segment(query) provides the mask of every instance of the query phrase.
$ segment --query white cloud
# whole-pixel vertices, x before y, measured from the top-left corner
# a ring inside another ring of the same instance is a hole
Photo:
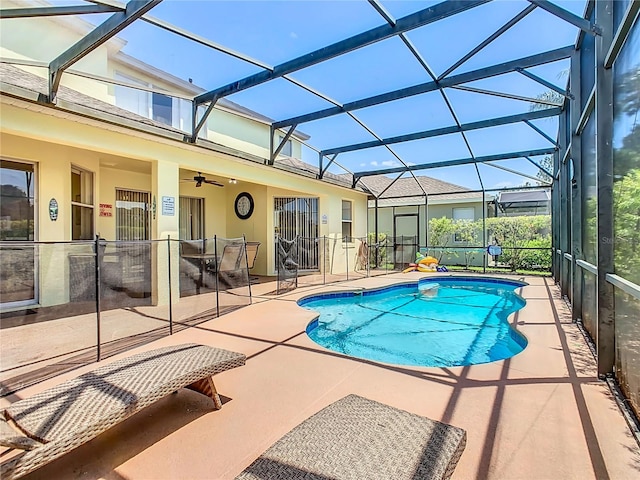
[[[365,167],[366,165],[366,163],[360,163],[359,166],[361,167]]]
[[[372,166],[377,166],[378,164],[378,162],[376,161],[371,161],[370,164]]]
[[[397,162],[392,160],[387,160],[389,161],[383,161],[381,164],[384,166],[390,167],[398,165],[397,164]]]
[[[297,33],[292,31],[293,32],[290,32],[289,36],[294,39],[297,39],[298,37]]]
[[[515,182],[509,181],[504,181],[494,184],[493,188],[509,188],[519,186],[522,184],[516,184]]]

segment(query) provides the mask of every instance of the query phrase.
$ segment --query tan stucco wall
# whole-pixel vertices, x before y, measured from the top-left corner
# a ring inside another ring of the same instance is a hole
[[[108,239],[115,239],[115,187],[151,192],[157,203],[157,214],[151,225],[152,239],[165,238],[169,234],[174,238],[178,238],[178,215],[169,218],[161,215],[161,196],[168,195],[175,198],[177,208],[179,195],[205,197],[205,226],[207,236],[217,235],[227,237],[246,235],[247,240],[261,241],[260,253],[253,273],[275,275],[274,264],[273,213],[274,197],[282,196],[318,196],[320,218],[326,214],[327,224],[320,224],[320,235],[341,235],[341,199],[354,201],[353,232],[355,237],[367,235],[367,202],[365,194],[279,170],[254,162],[244,161],[199,147],[105,124],[2,96],[1,137],[1,157],[37,163],[37,240],[58,241],[71,240],[70,169],[73,164],[94,173],[95,232]],[[234,203],[237,193],[248,190],[255,199],[255,212],[249,220],[240,220],[234,214]],[[181,171],[195,171],[224,182],[231,178],[238,179],[235,185],[226,183],[224,188],[205,185],[197,189],[189,182],[179,182],[185,175]],[[60,206],[59,219],[52,223],[48,217],[49,198],[56,198]],[[111,203],[114,207],[114,217],[98,217],[98,203]],[[115,168],[106,166],[114,158],[124,166]],[[139,165],[149,164],[142,172]]]
[[[4,21],[0,30],[0,53],[2,57],[45,62],[49,62],[67,50],[92,30],[93,26],[77,18],[65,17],[11,19]],[[116,53],[127,43],[117,37],[103,44],[69,67],[69,71],[76,70],[103,77],[115,78],[116,72],[123,74],[159,89],[193,98],[198,87],[190,88],[160,74],[145,71],[119,61]],[[270,141],[269,137],[270,129],[267,123],[236,114],[224,109],[215,108],[208,120],[205,138],[230,147],[256,155],[267,156]],[[110,104],[116,104],[114,85],[64,73],[60,84]],[[17,67],[46,79],[48,74],[47,68],[20,66]],[[33,6],[33,2],[28,2],[17,0],[5,0],[2,8]],[[301,158],[301,143],[292,136],[292,157]]]

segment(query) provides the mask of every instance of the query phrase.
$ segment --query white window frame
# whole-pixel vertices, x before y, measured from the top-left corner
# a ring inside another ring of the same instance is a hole
[[[452,218],[454,221],[459,220],[464,220],[475,221],[475,207],[454,207],[452,210]],[[454,243],[465,243],[465,241],[460,238],[458,233],[454,233],[453,238]],[[457,218],[456,212],[461,212],[471,213],[470,217],[469,219],[469,215],[463,215],[459,218]]]
[[[350,238],[345,241],[349,242],[353,237],[353,201],[346,199],[342,199],[341,206],[342,204],[341,215],[342,235],[343,239],[346,237]],[[349,207],[348,210],[349,214],[349,218],[345,218],[345,207],[347,203]],[[349,235],[345,235],[345,229],[348,225]]]
[[[81,189],[80,193],[81,197],[81,201],[76,201],[73,197],[73,185],[71,191],[72,196],[71,201],[71,240],[79,240],[73,238],[74,220],[73,211],[73,207],[77,207],[91,211],[91,223],[92,237],[94,236],[96,231],[95,202],[95,182],[96,180],[94,172],[72,165],[70,170],[71,180],[74,174],[80,174],[80,185]],[[93,203],[86,203],[82,201],[85,193],[84,187],[90,188],[90,201]],[[86,179],[86,175],[90,175],[90,180]]]

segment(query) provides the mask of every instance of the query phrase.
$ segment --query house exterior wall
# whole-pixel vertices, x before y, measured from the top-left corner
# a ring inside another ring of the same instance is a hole
[[[427,244],[427,238],[426,234],[427,224],[425,221],[425,205],[415,205],[413,206],[387,206],[378,208],[378,229],[379,233],[385,233],[391,237],[394,231],[394,215],[411,214],[419,214],[419,243],[423,246]],[[439,204],[429,203],[428,210],[428,220],[444,217],[449,218],[453,218],[453,208],[469,208],[473,206],[476,220],[481,219],[483,214],[482,202],[473,201],[473,202]],[[368,216],[369,232],[374,232],[375,228],[375,208],[368,207]],[[413,235],[409,232],[397,231],[396,236],[407,235]]]
[[[474,215],[476,220],[482,219],[483,211],[482,201],[473,201],[453,203],[428,203],[428,218],[425,222],[425,205],[397,206],[378,207],[378,234],[385,233],[391,238],[394,234],[394,216],[412,214],[418,214],[418,239],[419,247],[432,246],[431,240],[427,241],[427,236],[428,220],[442,217],[453,218],[453,212],[455,208],[474,208]],[[453,254],[445,254],[442,259],[443,264],[452,264],[465,263],[461,250],[457,256]],[[368,207],[368,218],[369,232],[375,232],[375,208]],[[456,242],[453,234],[448,246],[452,248],[466,246],[465,242]],[[483,266],[483,255],[476,254],[473,260],[472,265]],[[399,228],[395,233],[396,237],[414,235],[414,233]],[[482,246],[482,239],[480,238],[477,246]]]
[[[319,218],[326,214],[327,223],[318,225],[320,235],[341,236],[341,201],[346,198],[353,202],[354,216],[353,220],[354,236],[366,236],[367,200],[364,193],[336,186],[253,162],[242,160],[200,147],[134,131],[3,96],[1,123],[2,158],[33,163],[36,167],[36,225],[36,239],[40,241],[71,241],[71,167],[76,166],[94,174],[94,231],[107,240],[116,240],[115,192],[117,188],[149,192],[157,205],[156,215],[151,221],[151,239],[179,238],[179,212],[172,216],[163,215],[160,204],[162,196],[174,196],[177,208],[179,195],[205,198],[205,231],[207,236],[236,237],[243,235],[249,240],[262,242],[262,246],[253,273],[275,275],[273,223],[274,213],[274,198],[278,196],[315,196],[319,198]],[[42,262],[63,267],[65,272],[60,279],[60,268],[42,269],[40,277],[40,305],[52,305],[69,300],[68,265],[65,260],[66,251],[54,250]],[[239,220],[234,213],[234,200],[241,191],[249,191],[255,199],[255,211],[249,220]],[[191,181],[182,182],[183,170],[200,171],[225,183],[224,189],[205,184],[198,189]],[[160,250],[154,260],[154,282],[166,283],[166,253]],[[53,197],[59,202],[59,214],[56,221],[49,220],[48,203]],[[99,203],[113,204],[113,217],[99,217]],[[233,186],[225,181],[231,178],[238,180]],[[336,263],[333,271],[345,268]],[[177,279],[173,277],[172,282],[177,289]],[[156,302],[161,303],[167,299],[157,298]],[[210,173],[213,164],[216,172]],[[91,247],[86,245],[87,254]]]
[[[68,49],[94,28],[91,24],[77,18],[65,17],[11,19],[4,22],[0,31],[0,52],[3,57],[49,62]],[[100,46],[71,66],[69,70],[77,70],[104,77],[114,79],[120,74],[132,79],[133,83],[140,82],[147,86],[190,97],[202,93],[203,89],[160,71],[145,71],[145,65],[141,62],[139,68],[120,60],[118,53],[126,43],[116,37]],[[200,135],[214,142],[251,154],[267,158],[270,144],[270,129],[268,123],[232,112],[228,109],[215,107]],[[117,105],[116,97],[118,86],[66,73],[62,75],[61,85],[68,87],[109,104]],[[191,129],[191,103],[173,96],[173,102],[181,101],[180,110],[181,121],[173,126],[189,133]],[[7,6],[19,7],[50,4],[36,0],[7,0]],[[20,66],[18,67],[46,79],[48,75],[48,68]],[[292,139],[292,157],[301,158],[302,143],[293,135]],[[151,112],[133,112],[149,117]],[[141,95],[151,95],[151,93],[140,91]]]

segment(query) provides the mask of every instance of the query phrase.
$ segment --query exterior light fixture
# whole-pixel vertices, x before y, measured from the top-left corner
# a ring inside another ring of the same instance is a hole
[[[232,184],[237,184],[237,180],[232,178],[230,180],[229,178],[229,183]]]

